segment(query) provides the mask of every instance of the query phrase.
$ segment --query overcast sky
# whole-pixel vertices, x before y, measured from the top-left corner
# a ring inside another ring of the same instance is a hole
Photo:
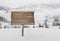
[[[47,3],[45,4],[56,3],[60,3],[60,0],[0,0],[0,5],[4,5],[10,7],[18,7],[22,5],[33,4],[38,4],[45,3],[43,4]]]

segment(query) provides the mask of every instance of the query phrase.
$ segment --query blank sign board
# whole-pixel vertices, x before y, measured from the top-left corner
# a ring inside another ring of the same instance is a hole
[[[34,12],[30,12],[22,11],[24,12],[20,11],[12,11],[11,14],[11,24],[14,25],[33,25],[34,23]]]

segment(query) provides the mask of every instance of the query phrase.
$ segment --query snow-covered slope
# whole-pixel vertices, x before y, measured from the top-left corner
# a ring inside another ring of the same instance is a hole
[[[11,11],[28,11],[28,10],[31,11],[31,10],[34,11],[34,18],[35,18],[35,28],[32,28],[32,25],[29,26],[29,28],[25,28],[25,30],[24,30],[24,36],[22,37],[21,35],[22,33],[21,33],[21,30],[22,28],[12,28],[11,26],[10,28],[6,28],[5,30],[4,28],[0,29],[0,41],[60,41],[60,29],[58,29],[58,27],[51,26],[50,28],[40,28],[38,27],[39,23],[43,24],[45,19],[45,16],[48,16],[51,17],[51,16],[56,16],[56,15],[58,16],[58,15],[60,15],[60,0],[0,0],[0,5],[4,7],[4,9],[0,9],[0,16],[1,16],[7,19],[9,23],[4,23],[4,22],[2,22],[2,25],[10,26],[10,22],[11,22]],[[6,12],[5,10],[9,11],[7,13]],[[49,22],[49,24],[52,22]],[[4,27],[2,26],[2,27]],[[8,8],[8,9],[7,8]]]

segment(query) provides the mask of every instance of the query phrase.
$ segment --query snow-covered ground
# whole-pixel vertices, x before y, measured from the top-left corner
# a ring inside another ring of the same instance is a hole
[[[21,28],[19,29],[0,29],[0,41],[60,41],[60,29],[54,28],[56,29],[48,28],[25,28],[25,32],[23,38],[21,35]]]
[[[60,41],[60,29],[57,28],[59,27],[50,26],[50,28],[40,28],[38,27],[39,23],[43,24],[45,19],[44,17],[47,16],[53,16],[60,15],[60,8],[59,3],[60,5],[60,0],[0,0],[0,4],[1,6],[5,6],[9,8],[9,10],[6,14],[4,11],[0,10],[0,16],[2,16],[8,20],[10,23],[11,19],[11,11],[16,11],[16,9],[19,11],[22,11],[26,9],[27,11],[30,10],[34,11],[35,24],[35,28],[32,28],[32,26],[29,26],[29,28],[25,28],[24,31],[24,35],[22,38],[21,33],[22,35],[21,30],[23,28],[9,28],[3,29],[5,28],[0,29],[0,41]],[[2,23],[2,25],[11,25],[7,23],[6,23]],[[13,8],[17,8],[15,9]],[[46,6],[46,4],[47,4],[47,5]],[[28,8],[28,9],[27,10],[27,8]],[[50,22],[49,23],[50,25]]]

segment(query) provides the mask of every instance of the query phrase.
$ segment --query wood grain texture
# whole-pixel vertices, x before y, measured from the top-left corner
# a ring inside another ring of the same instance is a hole
[[[12,12],[11,15],[11,24],[14,25],[14,24],[17,25],[23,24],[30,25],[34,24],[34,12]]]

